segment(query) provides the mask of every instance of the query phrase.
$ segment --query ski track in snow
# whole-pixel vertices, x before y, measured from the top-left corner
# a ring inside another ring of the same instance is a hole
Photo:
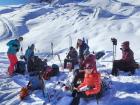
[[[11,21],[4,17],[0,17],[0,21],[2,22],[4,27],[5,27],[5,33],[4,31],[3,35],[0,36],[0,41],[6,39],[10,37],[14,37],[18,35],[17,30],[13,23]]]

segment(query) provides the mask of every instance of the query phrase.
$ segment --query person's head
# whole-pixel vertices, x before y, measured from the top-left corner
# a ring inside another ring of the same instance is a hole
[[[68,49],[71,51],[74,49],[72,46]]]
[[[30,47],[31,50],[34,50],[35,46],[33,43]]]
[[[19,37],[18,39],[20,42],[23,41],[23,37]]]
[[[77,42],[80,46],[81,45],[83,41],[82,39],[78,39]]]
[[[92,64],[86,64],[85,70],[86,74],[90,74],[93,73],[93,69],[94,65]]]
[[[129,41],[124,41],[121,45],[122,49],[125,49],[123,50],[128,49],[129,49]]]
[[[84,56],[85,59],[90,53],[90,51],[89,50],[85,50],[83,54]]]

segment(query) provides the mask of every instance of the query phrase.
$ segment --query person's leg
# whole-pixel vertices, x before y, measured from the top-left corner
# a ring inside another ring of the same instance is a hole
[[[66,59],[64,59],[64,70],[67,66],[67,64],[68,60]]]
[[[112,75],[118,76],[116,75],[118,75],[118,71],[122,68],[123,64],[124,64],[122,60],[116,60],[114,61],[113,62]]]
[[[129,70],[127,68],[128,64],[123,60],[115,60],[113,63],[112,75],[118,76],[116,75],[118,75],[118,71],[121,70],[127,72]]]
[[[79,105],[80,99],[80,97],[74,97],[70,105]]]
[[[73,60],[71,60],[72,65],[72,69],[74,69],[75,61]]]
[[[77,92],[75,89],[72,94],[73,98],[74,97],[70,105],[79,105],[80,99],[81,98],[90,98],[95,96],[96,95],[91,95],[87,96],[85,93],[86,92]]]
[[[8,54],[8,58],[10,62],[10,66],[8,68],[8,72],[10,76],[12,76],[14,71],[14,68],[18,60],[16,56],[17,55],[12,54]]]
[[[80,72],[80,74],[78,69],[74,75],[74,77],[73,82],[72,82],[75,87],[77,87],[78,83],[77,85],[77,81],[81,78],[84,78],[84,74],[86,73],[82,72]]]

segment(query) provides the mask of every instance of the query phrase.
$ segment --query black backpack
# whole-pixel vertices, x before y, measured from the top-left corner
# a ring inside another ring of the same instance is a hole
[[[105,54],[105,52],[104,51],[100,51],[96,53],[95,53],[97,61],[98,60],[104,56]]]
[[[15,66],[15,71],[13,72],[18,73],[24,75],[26,70],[26,65],[25,67],[26,63],[23,61],[18,61],[16,65]]]

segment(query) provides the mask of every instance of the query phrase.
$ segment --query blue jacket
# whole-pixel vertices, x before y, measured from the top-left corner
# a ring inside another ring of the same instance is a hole
[[[28,60],[29,58],[33,56],[34,56],[34,52],[29,46],[25,53],[25,57],[28,62]]]
[[[19,51],[20,47],[20,43],[19,40],[15,39],[16,40],[12,40],[7,43],[7,46],[9,46],[7,53],[10,54],[15,54]]]

